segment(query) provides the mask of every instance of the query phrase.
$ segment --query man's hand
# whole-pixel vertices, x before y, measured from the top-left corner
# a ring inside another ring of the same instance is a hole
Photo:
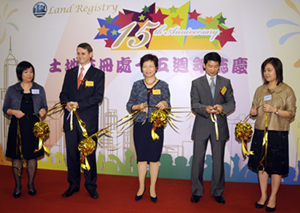
[[[216,106],[215,104],[213,108],[215,109],[216,113],[217,114],[221,114],[223,111],[223,106],[218,104],[216,104]]]
[[[66,109],[69,111],[73,110],[72,109],[71,104],[73,107],[73,108],[77,109],[79,105],[78,106],[78,102],[76,102],[70,101],[72,102],[68,102],[66,106]]]
[[[216,110],[211,106],[207,106],[206,108],[206,112],[210,114],[216,113]]]

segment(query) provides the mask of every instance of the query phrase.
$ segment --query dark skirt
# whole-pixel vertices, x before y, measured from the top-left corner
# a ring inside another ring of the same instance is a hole
[[[262,162],[265,167],[265,170],[270,176],[271,174],[286,175],[289,173],[289,150],[288,146],[289,144],[288,135],[288,131],[275,131],[269,130],[268,133],[267,161],[265,165],[265,160]],[[250,155],[249,158],[248,167],[255,172],[259,170],[263,170],[263,168],[259,163],[263,157],[262,152],[262,145],[264,134],[264,130],[259,130],[255,129],[255,130],[251,146],[251,151],[254,151],[254,155]]]
[[[11,121],[9,128],[7,145],[6,156],[11,159],[21,159],[20,153],[22,153],[24,159],[28,160],[40,157],[44,155],[43,147],[38,153],[34,153],[34,149],[38,149],[38,138],[35,137],[33,133],[33,127],[35,123],[39,121],[39,118],[33,114],[33,103],[31,94],[24,94],[21,103],[21,111],[26,114],[22,118],[18,119],[14,116],[12,116]],[[19,119],[19,123],[21,138],[21,142],[17,142],[17,129],[18,121]],[[21,143],[21,148],[20,146]]]
[[[152,123],[146,122],[142,125],[142,123],[136,122],[133,129],[134,141],[137,157],[137,161],[146,161],[155,162],[159,161],[162,152],[164,135],[164,128],[162,127],[156,129],[155,132],[159,135],[159,139],[154,141],[153,140],[151,134],[152,127]]]

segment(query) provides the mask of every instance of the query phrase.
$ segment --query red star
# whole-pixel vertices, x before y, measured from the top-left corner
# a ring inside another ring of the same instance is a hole
[[[127,15],[122,14],[124,13],[119,12],[119,16],[117,20],[112,23],[115,24],[116,24],[120,26],[120,28],[122,28],[131,23],[132,22],[132,18],[134,14],[135,13],[131,13]]]
[[[164,19],[169,16],[167,15],[162,14],[161,10],[160,9],[156,12],[158,13],[153,14],[149,14],[152,18],[152,22],[160,22],[162,24],[164,23]]]
[[[236,40],[232,35],[234,28],[233,26],[233,28],[225,29],[220,26],[218,26],[220,30],[221,31],[222,31],[219,36],[216,37],[217,41],[218,39],[222,48],[228,41],[236,41]]]
[[[114,42],[114,39],[113,41],[111,36],[108,40],[105,40],[106,44],[105,47],[111,48],[111,47]]]
[[[196,8],[193,12],[188,12],[189,16],[190,15],[189,19],[195,19],[197,22],[197,17],[201,15],[201,14],[196,12]]]

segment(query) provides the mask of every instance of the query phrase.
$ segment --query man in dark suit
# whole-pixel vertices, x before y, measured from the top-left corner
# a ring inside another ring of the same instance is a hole
[[[63,197],[69,197],[75,192],[79,191],[80,185],[80,178],[81,174],[80,167],[80,154],[78,148],[79,143],[84,137],[82,134],[82,130],[78,122],[76,117],[73,112],[73,130],[71,129],[70,124],[71,118],[68,117],[72,109],[71,104],[76,110],[81,120],[83,120],[86,124],[86,130],[88,135],[91,135],[98,131],[98,121],[99,105],[102,101],[104,93],[104,85],[105,77],[104,72],[96,68],[91,65],[91,59],[93,55],[93,48],[87,43],[82,43],[77,46],[77,58],[79,66],[73,68],[66,71],[65,77],[60,96],[61,102],[67,102],[65,109],[63,129],[64,128],[66,140],[67,160],[69,189],[62,194]],[[85,182],[85,186],[87,190],[92,198],[98,198],[99,194],[96,190],[97,186],[96,184],[97,176],[95,151],[87,157],[87,159],[90,166],[90,171],[84,170]]]
[[[210,139],[212,152],[213,167],[211,183],[211,194],[218,203],[225,203],[225,200],[222,195],[225,183],[224,168],[224,156],[225,144],[229,137],[229,133],[227,121],[227,114],[235,110],[235,102],[233,94],[233,90],[229,79],[217,75],[221,64],[221,58],[219,54],[215,52],[212,52],[205,55],[203,64],[206,74],[203,76],[196,79],[192,82],[191,93],[191,103],[192,109],[196,116],[192,133],[192,139],[194,140],[193,155],[191,178],[191,189],[192,193],[191,202],[197,203],[204,192],[203,183],[203,173],[205,161],[205,156],[208,139]]]

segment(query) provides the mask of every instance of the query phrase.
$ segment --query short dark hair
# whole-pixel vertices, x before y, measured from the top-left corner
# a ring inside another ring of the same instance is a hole
[[[78,45],[77,48],[79,48],[79,47],[87,50],[89,54],[90,53],[94,51],[93,50],[90,44],[86,43],[82,43]]]
[[[269,83],[264,77],[264,70],[267,64],[271,64],[274,68],[276,72],[277,85],[279,85],[282,81],[283,83],[283,66],[281,61],[280,60],[280,59],[273,57],[269,57],[271,58],[267,58],[262,64],[261,67],[261,71],[262,79],[264,80],[264,84],[268,84]]]
[[[144,62],[149,61],[153,61],[156,68],[157,70],[158,68],[158,61],[159,61],[157,56],[151,54],[147,54],[143,56],[140,60],[140,65],[141,71],[142,73],[142,67],[144,63]]]
[[[204,64],[206,65],[208,61],[211,61],[209,60],[219,62],[219,65],[221,65],[221,56],[216,52],[209,52],[211,53],[207,53],[204,57]]]
[[[33,76],[32,83],[34,80],[35,74],[35,70],[33,66],[30,62],[24,61],[23,61],[19,63],[16,68],[16,74],[19,81],[22,81],[22,73],[27,69],[31,67],[33,71]]]

